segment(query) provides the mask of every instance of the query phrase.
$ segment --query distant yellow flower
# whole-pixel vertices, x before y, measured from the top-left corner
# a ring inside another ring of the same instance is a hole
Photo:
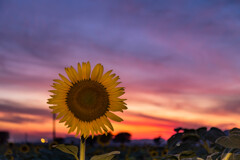
[[[168,154],[168,150],[169,149],[165,148],[161,151],[161,156],[163,157],[167,155]]]
[[[158,152],[156,150],[152,150],[151,152],[150,150],[150,155],[151,157],[155,157],[158,156]]]
[[[28,153],[30,151],[30,147],[26,144],[24,144],[20,146],[20,152],[24,153]]]
[[[107,134],[109,135],[101,135],[97,136],[97,143],[103,147],[109,145],[111,140],[112,140],[112,136],[114,136],[110,133]]]
[[[49,107],[53,110],[52,113],[58,113],[57,118],[61,118],[60,123],[63,122],[69,127],[69,133],[76,130],[76,136],[80,135],[87,139],[91,131],[92,137],[93,137],[95,133],[98,134],[98,132],[107,134],[109,129],[114,130],[111,123],[107,118],[119,122],[123,120],[112,112],[114,111],[119,111],[123,112],[124,109],[127,109],[124,99],[118,98],[125,93],[123,87],[117,87],[119,78],[116,74],[112,74],[112,69],[104,74],[103,73],[103,67],[101,64],[97,64],[91,72],[91,67],[89,62],[83,62],[82,66],[78,63],[77,72],[73,67],[65,68],[67,74],[69,79],[60,74],[59,75],[61,79],[55,79],[52,87],[56,89],[49,91],[54,94],[48,100],[48,104],[54,105]]]
[[[8,148],[6,152],[4,153],[5,157],[7,155],[12,155],[13,154],[12,150]]]
[[[54,147],[59,144],[58,143],[57,141],[52,141],[49,145],[49,147],[50,151],[51,149],[56,148]]]
[[[36,145],[38,146],[34,146],[34,152],[38,154],[40,153],[40,150],[44,147],[42,146]]]
[[[7,160],[14,160],[14,157],[11,155],[7,155],[5,156]]]

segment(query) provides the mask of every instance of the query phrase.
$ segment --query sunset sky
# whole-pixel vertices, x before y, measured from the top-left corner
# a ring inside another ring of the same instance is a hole
[[[211,127],[218,127],[223,130],[235,127],[240,127],[240,13],[240,1],[228,0],[196,0],[192,1],[182,0],[173,1],[151,0],[81,1],[50,1],[44,0],[38,1],[22,0],[20,1],[0,1],[0,131],[10,131],[10,141],[22,141],[27,133],[29,141],[38,140],[42,137],[51,138],[52,130],[52,116],[46,103],[49,98],[52,80],[58,78],[58,73],[65,73],[63,68],[72,65],[76,67],[78,62],[89,61],[93,67],[97,63],[103,64],[105,71],[112,69],[119,76],[126,91],[123,97],[127,99],[128,110],[118,114],[125,120],[120,123],[112,122],[115,129],[114,134],[125,131],[132,133],[132,139],[150,139],[160,136],[166,139],[173,135],[175,127],[196,128],[204,126]],[[63,137],[67,136],[67,129],[61,124],[57,124],[57,137]]]

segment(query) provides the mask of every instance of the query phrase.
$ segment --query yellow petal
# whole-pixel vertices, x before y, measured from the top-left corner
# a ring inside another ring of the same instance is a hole
[[[66,95],[62,94],[59,94],[55,95],[51,95],[49,96],[55,99],[66,99]]]
[[[94,121],[96,120],[92,121],[94,125],[97,129],[97,131],[98,131],[102,134],[103,133],[100,127],[96,121]]]
[[[65,114],[59,121],[59,123],[62,123],[66,121],[67,117]]]
[[[77,130],[75,136],[76,138],[79,134],[80,130],[80,122],[81,121],[77,120]]]
[[[70,86],[72,86],[72,83],[65,77],[63,75],[59,74],[60,78],[67,84]]]
[[[98,77],[100,73],[99,70],[100,72],[100,68],[101,64],[97,64],[94,68],[91,75],[91,80],[96,81],[97,81]]]
[[[121,83],[122,82],[116,82],[116,83],[106,88],[109,90],[111,90]]]
[[[86,129],[87,131],[87,122],[83,122],[84,126],[83,124],[84,128],[82,128],[83,133],[83,137],[85,137],[87,133]]]
[[[114,73],[110,75],[103,81],[100,83],[104,84],[104,85],[112,82],[112,78],[117,74]]]
[[[53,104],[64,103],[66,101],[64,99],[60,100],[54,99],[51,98],[50,100],[49,98],[47,103],[49,104]]]
[[[86,79],[89,79],[90,78],[91,70],[91,66],[89,62],[89,60],[86,65]]]
[[[65,121],[66,121],[70,114],[69,112],[65,112],[67,113],[61,118],[63,119],[60,119],[59,123],[61,123]]]
[[[54,109],[55,106],[49,106],[50,109]]]
[[[79,81],[80,80],[78,76],[78,74],[75,69],[74,69],[71,65],[70,70],[72,74],[76,80],[77,81]]]
[[[82,80],[83,78],[82,73],[82,69],[80,63],[78,63],[78,74],[79,80]]]
[[[66,94],[66,91],[60,90],[47,90],[50,92],[56,94]]]
[[[96,120],[97,122],[100,126],[101,128],[102,126],[102,128],[106,134],[108,130],[107,128],[106,128],[104,124],[101,120],[100,118]]]
[[[94,133],[98,134],[98,130],[97,127],[93,121],[91,122],[92,126],[92,130],[93,128]]]
[[[106,116],[115,121],[120,122],[124,120],[122,119],[116,115],[111,112],[107,112],[106,115]]]
[[[52,87],[58,90],[68,91],[69,89],[69,87],[65,87],[62,85],[57,83],[53,83],[53,85],[51,85]]]
[[[54,79],[53,81],[61,84],[61,82],[64,82],[58,79]]]
[[[76,118],[73,118],[72,122],[70,124],[72,125],[71,128],[70,128],[68,133],[69,133],[73,132],[76,128],[77,126],[77,122]]]
[[[61,112],[57,115],[56,119],[58,119],[64,116],[66,114],[64,112]]]
[[[90,131],[89,126],[89,122],[86,122],[86,128],[85,133],[86,133],[84,137],[86,139],[89,135],[89,129]]]
[[[106,116],[102,116],[101,120],[105,123],[103,124],[106,124],[108,127],[109,128],[113,131],[114,131],[114,129],[111,123]]]
[[[65,72],[66,72],[68,76],[71,81],[72,82],[74,83],[72,84],[76,83],[76,79],[75,79],[73,74],[71,73],[70,68],[65,68]]]
[[[120,91],[124,91],[124,87],[115,87],[117,88],[113,88],[113,89],[109,91],[112,93],[119,92]]]
[[[115,97],[119,97],[123,95],[125,92],[121,91],[117,92],[110,94]]]
[[[69,85],[67,84],[63,81],[58,79],[54,79],[53,81],[58,83],[62,85],[63,87],[68,88],[69,88]]]
[[[105,73],[99,81],[100,83],[106,80],[109,76],[113,70],[109,70],[109,71]]]
[[[82,64],[82,79],[86,79],[87,76],[86,75],[87,70],[86,65],[86,63],[84,61]]]
[[[99,83],[101,79],[102,78],[104,69],[102,65],[100,64],[99,68],[99,72],[97,80]]]
[[[114,79],[110,80],[103,85],[106,86],[108,88],[109,88],[113,85],[117,83],[119,84],[120,83],[116,81],[119,79],[119,76],[115,77]]]
[[[110,109],[109,107],[110,111],[119,111],[123,112],[123,109],[127,109],[127,107],[125,105],[121,104],[122,105],[116,104],[113,103],[113,105],[110,105]]]
[[[90,125],[91,136],[92,134],[92,140],[94,136],[94,130],[92,122],[91,121],[89,127]]]
[[[78,124],[80,132],[80,137],[81,137],[83,133],[82,129],[83,131],[83,121],[79,121],[79,126]]]

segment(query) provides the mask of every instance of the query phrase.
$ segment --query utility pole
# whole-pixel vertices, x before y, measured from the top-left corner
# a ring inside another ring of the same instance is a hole
[[[56,138],[56,127],[55,122],[56,118],[56,114],[54,112],[53,117],[53,130],[52,134],[53,138],[53,142]]]
[[[28,143],[28,135],[29,134],[25,133],[25,143]]]

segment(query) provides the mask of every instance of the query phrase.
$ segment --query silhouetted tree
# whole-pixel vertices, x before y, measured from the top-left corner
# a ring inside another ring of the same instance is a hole
[[[114,137],[113,141],[116,142],[123,144],[127,142],[130,142],[131,138],[131,134],[126,132],[122,132],[118,134]]]
[[[165,140],[161,138],[161,136],[158,137],[153,139],[154,143],[157,145],[161,145],[164,141]]]
[[[9,136],[9,132],[5,131],[1,131],[0,134],[0,144],[3,144],[8,142]]]
[[[179,133],[180,130],[181,132],[182,128],[180,127],[176,128],[173,130],[177,133]]]

